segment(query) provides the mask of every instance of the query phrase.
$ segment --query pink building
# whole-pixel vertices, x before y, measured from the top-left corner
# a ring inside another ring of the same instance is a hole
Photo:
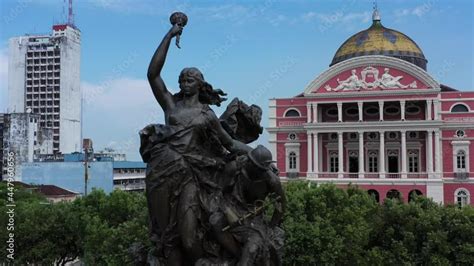
[[[317,183],[331,182],[342,187],[353,184],[365,189],[380,201],[388,197],[400,197],[407,202],[413,194],[423,195],[445,204],[473,204],[474,186],[474,159],[469,158],[474,152],[474,96],[474,92],[461,92],[439,83],[426,70],[427,61],[418,45],[403,33],[383,27],[378,13],[375,9],[371,27],[352,36],[339,48],[329,68],[309,83],[302,93],[294,97],[270,100],[269,124],[270,146],[283,180],[304,179]]]

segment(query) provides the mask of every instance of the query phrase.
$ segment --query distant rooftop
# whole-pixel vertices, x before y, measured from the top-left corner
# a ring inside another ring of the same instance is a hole
[[[28,184],[18,181],[14,181],[13,184],[17,187],[22,187],[31,190],[37,191],[38,193],[43,195],[47,197],[56,196],[62,196],[77,195],[81,194],[59,187],[55,185],[40,185]]]
[[[146,164],[142,162],[138,161],[114,161],[113,163],[113,167],[114,169],[133,168],[146,168]]]
[[[38,193],[42,194],[47,197],[52,196],[68,196],[77,195],[80,193],[73,192],[69,190],[53,185],[41,185],[37,186],[33,186],[33,190],[34,188]]]

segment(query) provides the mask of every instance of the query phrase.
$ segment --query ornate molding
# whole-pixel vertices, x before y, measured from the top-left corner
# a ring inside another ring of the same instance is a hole
[[[390,74],[390,68],[386,67],[384,69],[384,74],[379,78],[379,69],[369,66],[363,69],[360,73],[360,79],[356,69],[351,70],[352,75],[342,82],[337,78],[338,83],[338,87],[332,88],[327,84],[324,88],[328,91],[351,91],[368,90],[372,90],[379,87],[383,90],[386,89],[412,88],[414,89],[418,88],[416,80],[409,84],[403,85],[400,81],[405,77],[401,75],[395,77]]]
[[[411,75],[425,84],[430,88],[429,92],[436,92],[440,91],[440,84],[432,78],[428,73],[419,67],[403,60],[396,58],[385,56],[372,55],[370,56],[366,56],[358,57],[346,60],[332,66],[321,74],[306,86],[304,93],[305,96],[314,96],[317,94],[311,91],[325,86],[327,81],[345,71],[360,67],[367,66],[365,70],[363,79],[364,81],[369,73],[372,75],[379,73],[374,73],[374,66],[381,66],[389,69],[394,68],[398,69]],[[414,86],[416,84],[397,84],[398,79],[389,74],[384,81],[387,88],[395,88],[398,86],[406,86],[410,85]],[[385,95],[385,91],[375,91],[370,95],[377,95],[375,94]],[[331,96],[342,95],[339,93],[323,93],[326,95],[330,94]],[[364,84],[359,79],[359,87],[362,88]],[[406,93],[415,92],[411,90],[409,91],[403,91]],[[370,82],[371,86],[375,85],[374,82]],[[378,80],[382,80],[382,76],[381,78]],[[358,82],[354,82],[355,85]],[[393,93],[395,91],[389,91]]]

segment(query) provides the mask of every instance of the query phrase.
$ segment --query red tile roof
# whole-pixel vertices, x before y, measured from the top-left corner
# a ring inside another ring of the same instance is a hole
[[[34,190],[43,195],[47,197],[50,196],[68,196],[79,195],[79,193],[73,192],[63,188],[53,185],[32,185],[28,184],[18,181],[13,181],[14,186],[22,187],[27,189]]]
[[[34,187],[36,189],[38,193],[42,194],[45,196],[71,196],[78,195],[78,193],[73,192],[54,185],[39,185]]]

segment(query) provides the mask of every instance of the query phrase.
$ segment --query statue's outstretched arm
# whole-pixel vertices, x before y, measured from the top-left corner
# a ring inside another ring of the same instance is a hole
[[[182,27],[176,24],[169,31],[164,37],[159,46],[156,50],[151,60],[148,70],[147,76],[154,95],[158,102],[161,106],[165,112],[170,109],[174,107],[174,102],[171,93],[167,89],[165,84],[161,77],[161,72],[165,62],[166,57],[170,44],[172,38],[182,32]]]
[[[252,149],[253,148],[244,143],[234,139],[228,134],[222,126],[214,112],[212,112],[212,118],[213,122],[212,124],[214,128],[218,135],[218,137],[223,146],[229,151],[235,153],[241,154],[245,154],[251,151]]]

